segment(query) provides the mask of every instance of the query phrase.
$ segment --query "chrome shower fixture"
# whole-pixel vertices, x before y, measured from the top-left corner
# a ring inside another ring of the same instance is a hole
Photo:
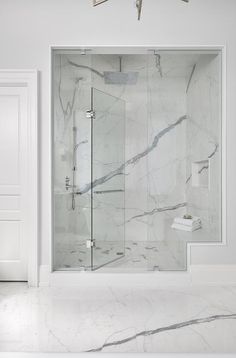
[[[162,69],[161,64],[161,58],[160,54],[154,54],[156,58],[156,68],[158,69],[158,73],[159,72],[161,77],[163,77]]]
[[[91,49],[83,48],[80,49],[81,53],[80,54],[84,56],[88,54],[86,53],[92,50]]]
[[[104,71],[104,78],[105,84],[107,84],[112,85],[110,84],[117,85],[135,85],[137,82],[139,73],[134,71],[124,72],[122,69],[122,56],[119,56],[119,71]]]
[[[161,78],[163,77],[163,74],[161,64],[161,58],[160,54],[156,53],[154,53],[154,55],[156,59],[156,67],[159,73]]]
[[[153,52],[153,54],[155,58],[155,65],[159,73],[161,78],[163,77],[163,73],[161,63],[161,56],[158,52],[158,51],[154,49],[151,49],[147,51]]]
[[[141,14],[142,10],[143,0],[135,0],[135,3],[138,14],[138,20],[142,19],[141,18]],[[93,6],[96,6],[101,4],[109,0],[93,0]],[[189,3],[189,0],[180,0],[186,3]]]

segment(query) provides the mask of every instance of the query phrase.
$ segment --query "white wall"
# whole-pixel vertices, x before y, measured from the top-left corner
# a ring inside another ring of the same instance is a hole
[[[192,259],[195,264],[231,264],[236,263],[236,222],[235,218],[236,206],[236,163],[235,159],[236,145],[235,137],[236,129],[236,103],[235,99],[236,89],[236,47],[235,36],[236,0],[190,0],[190,4],[183,3],[179,0],[154,0],[144,1],[143,15],[141,22],[137,22],[133,0],[111,0],[102,6],[95,8],[91,6],[92,0],[0,0],[0,68],[20,68],[24,69],[37,68],[40,72],[40,195],[41,199],[40,208],[41,263],[47,264],[49,260],[50,214],[50,158],[49,154],[50,138],[50,127],[49,104],[50,100],[49,85],[49,45],[56,45],[66,46],[71,45],[85,46],[98,45],[142,45],[146,46],[171,45],[188,45],[192,46],[205,45],[227,45],[227,115],[228,125],[227,129],[228,173],[227,181],[228,209],[227,225],[228,243],[226,247],[194,247],[192,251]]]

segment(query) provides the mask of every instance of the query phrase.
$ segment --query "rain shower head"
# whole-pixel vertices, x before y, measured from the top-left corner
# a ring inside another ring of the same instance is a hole
[[[137,82],[139,73],[137,72],[130,71],[128,72],[122,72],[122,58],[120,55],[119,59],[120,69],[119,71],[104,71],[104,80],[105,84],[116,85],[135,85]]]
[[[104,74],[104,78],[105,84],[122,85],[135,85],[137,82],[138,76],[138,72],[126,72],[128,73],[122,72],[115,72],[105,71]]]

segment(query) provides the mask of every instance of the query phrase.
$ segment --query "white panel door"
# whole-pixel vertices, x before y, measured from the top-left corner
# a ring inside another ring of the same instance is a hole
[[[27,87],[11,86],[2,86],[0,89],[0,280],[15,281],[27,281],[27,239],[26,210],[27,188],[28,173],[27,162],[27,132],[28,128],[27,119]]]

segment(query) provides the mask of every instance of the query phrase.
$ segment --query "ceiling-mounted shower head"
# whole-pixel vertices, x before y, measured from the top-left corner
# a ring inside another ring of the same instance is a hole
[[[139,73],[137,72],[130,71],[128,72],[122,72],[122,56],[119,56],[119,71],[104,71],[104,80],[105,84],[116,85],[135,85],[137,82]]]

